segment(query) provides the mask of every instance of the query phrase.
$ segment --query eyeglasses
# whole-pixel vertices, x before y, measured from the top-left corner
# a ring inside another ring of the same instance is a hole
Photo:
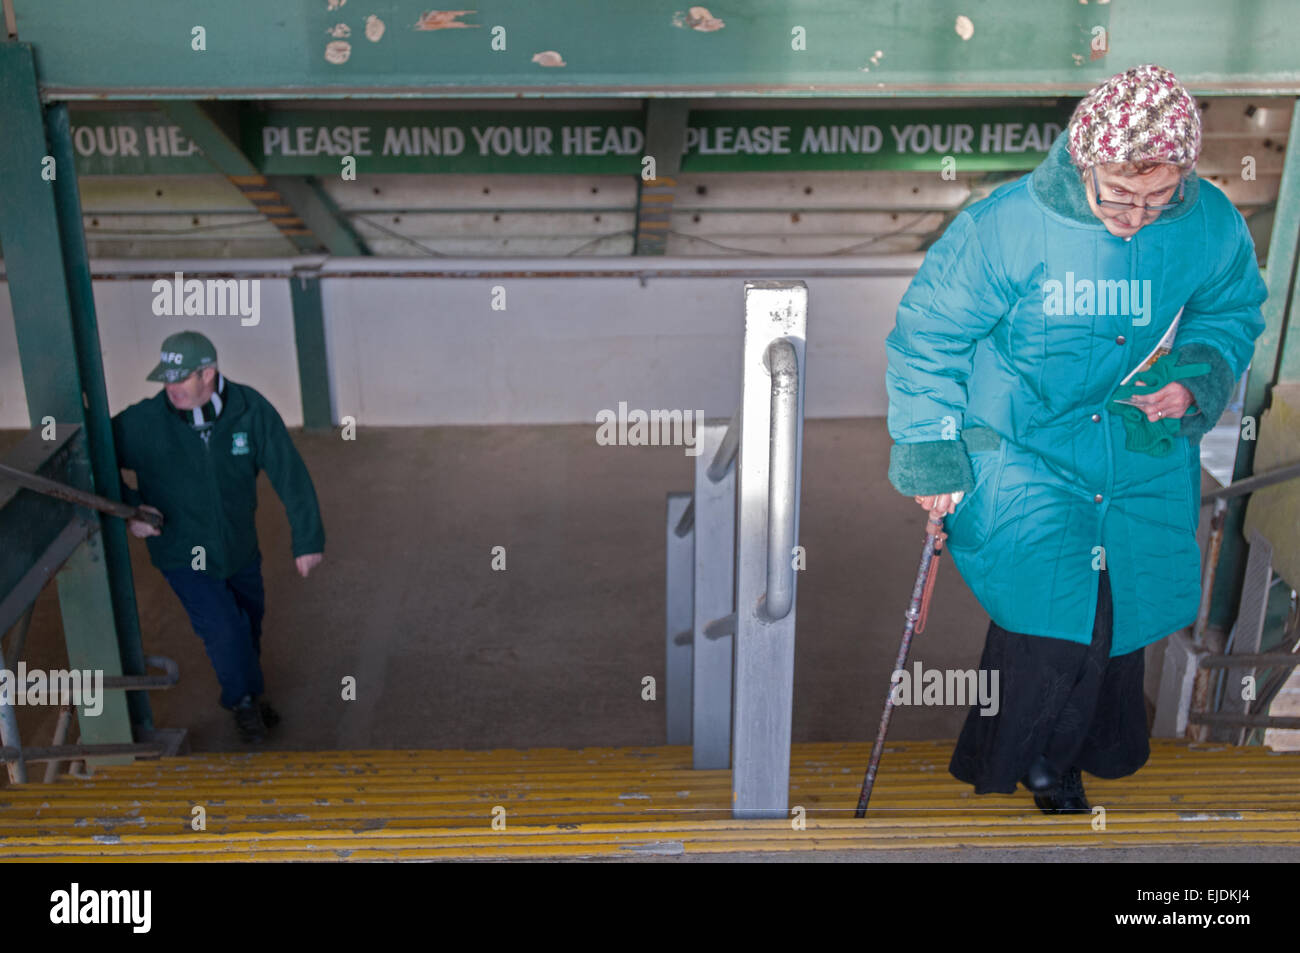
[[[1092,175],[1097,205],[1104,208],[1120,210],[1141,209],[1146,212],[1157,212],[1175,208],[1183,201],[1184,193],[1185,177],[1180,176],[1177,197],[1173,202],[1161,204],[1149,204],[1141,205],[1134,203],[1105,200],[1100,197],[1100,188],[1095,165],[1090,170]]]

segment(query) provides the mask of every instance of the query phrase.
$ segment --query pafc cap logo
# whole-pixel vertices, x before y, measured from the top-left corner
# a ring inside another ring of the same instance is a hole
[[[160,362],[178,365],[182,365],[183,359],[181,352],[171,352],[163,351],[160,355]]]
[[[251,453],[250,452],[247,432],[235,432],[232,436],[232,444],[231,455],[243,455]]]

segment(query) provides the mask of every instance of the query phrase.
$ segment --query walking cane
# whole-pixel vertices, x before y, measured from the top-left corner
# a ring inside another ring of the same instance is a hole
[[[926,528],[927,536],[906,617],[907,621],[895,666],[893,671],[904,671],[913,633],[923,633],[930,600],[937,577],[943,541],[947,536],[942,527],[942,516],[932,509]],[[893,682],[891,673],[891,682],[854,818],[863,818],[866,812],[893,709]]]

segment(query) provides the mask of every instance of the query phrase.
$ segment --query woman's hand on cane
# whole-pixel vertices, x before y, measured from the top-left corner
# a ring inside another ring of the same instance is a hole
[[[943,516],[954,512],[956,504],[960,502],[964,495],[964,491],[957,491],[950,493],[914,497],[915,501],[934,515]]]

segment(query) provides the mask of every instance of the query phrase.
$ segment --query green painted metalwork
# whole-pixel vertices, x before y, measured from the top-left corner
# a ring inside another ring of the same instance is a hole
[[[518,173],[635,174],[645,149],[641,109],[609,111],[476,111],[278,110],[245,114],[241,146],[265,174],[309,174],[339,176],[344,155],[355,157],[357,173],[464,173],[507,172]]]
[[[212,166],[197,145],[185,135],[185,129],[161,109],[132,109],[94,110],[72,107],[71,112],[71,132],[78,173],[82,175],[132,175],[201,174],[211,172]]]
[[[101,534],[95,534],[78,547],[56,576],[57,588],[70,669],[103,671],[105,677],[122,674],[118,648],[111,638],[106,638],[112,596],[105,567],[106,558]],[[90,718],[78,709],[79,744],[128,743],[133,741],[125,691],[104,691],[101,713]],[[88,766],[129,763],[133,760],[130,756],[102,756],[87,759]],[[139,697],[142,692],[128,693]]]
[[[91,514],[80,511],[74,504],[24,489],[12,481],[0,479],[0,558],[0,632],[5,632],[30,604],[34,587],[42,587],[59,566],[50,550],[60,551],[59,538],[69,523],[89,524]],[[52,432],[44,428],[31,430],[3,458],[4,463],[15,468],[65,483],[69,482],[70,461],[75,452],[84,455],[84,434],[77,425],[64,422],[55,426]],[[87,533],[68,534],[74,538],[82,538],[90,533],[87,525]]]
[[[103,430],[108,424],[93,305],[87,310],[90,289],[78,208],[69,209],[63,192],[76,190],[75,168],[66,149],[66,124],[55,129],[56,149],[51,154],[37,88],[32,48],[24,43],[0,42],[0,113],[7,118],[0,146],[0,238],[5,250],[7,279],[30,418],[34,427],[47,418],[99,428],[73,466],[81,465],[80,487],[95,488],[91,460],[96,456],[93,472],[117,474],[114,458],[103,454]],[[121,630],[108,564],[98,535],[81,547],[57,577],[69,660],[75,667],[90,659],[108,675],[122,674],[121,642],[134,638],[137,653],[140,634]],[[81,720],[83,738],[127,743],[133,739],[126,699],[116,692],[99,717]],[[73,233],[61,234],[60,224],[72,218]],[[56,191],[65,210],[62,219],[56,206]],[[84,376],[86,363],[94,368]]]
[[[210,104],[194,102],[169,101],[162,104],[162,111],[182,127],[199,148],[211,166],[228,177],[272,223],[277,225],[285,239],[300,252],[313,253],[323,249],[323,244],[303,223],[296,210],[284,212],[284,198],[278,195],[269,202],[258,200],[267,198],[267,182],[254,162],[245,153],[238,143],[239,108],[229,103]],[[269,213],[262,210],[268,205],[281,211]]]
[[[649,99],[648,119],[639,111],[556,110],[552,111],[244,110],[236,144],[233,116],[224,124],[211,115],[212,104],[166,102],[159,111],[73,110],[73,141],[81,174],[189,174],[214,167],[228,175],[339,175],[348,156],[359,173],[486,173],[639,174],[642,156],[653,153],[662,168],[668,163],[687,172],[900,169],[935,170],[945,155],[953,155],[964,171],[1033,168],[1068,120],[1072,104],[1063,106],[1015,105],[941,109],[697,110],[688,115],[686,100]],[[650,124],[657,108],[672,108],[678,130],[671,147],[655,144],[657,134]]]
[[[319,244],[331,255],[346,257],[366,256],[370,253],[364,242],[357,234],[333,201],[314,179],[285,176],[270,176],[268,183],[298,215]]]
[[[1257,423],[1268,402],[1268,390],[1280,379],[1295,379],[1296,359],[1300,349],[1300,324],[1294,318],[1300,258],[1300,98],[1293,103],[1290,129],[1264,276],[1270,294],[1262,309],[1266,327],[1258,339],[1248,376],[1243,408],[1243,419],[1249,417]],[[1243,534],[1246,501],[1241,498],[1230,501],[1225,517],[1223,543],[1214,588],[1209,619],[1211,624],[1227,629],[1235,616],[1246,565],[1247,547]],[[1243,479],[1254,473],[1255,440],[1239,439],[1232,481]]]
[[[102,361],[102,354],[71,141],[67,105],[58,103],[47,110],[47,129],[51,152],[60,171],[53,184],[63,256],[63,268],[69,295],[73,333],[85,407],[84,426],[92,480],[88,488],[114,501],[120,501],[120,473],[116,457]],[[123,675],[145,675],[145,664],[126,529],[123,520],[99,516]],[[150,704],[146,692],[130,692],[128,702],[132,724],[145,729],[153,729]]]
[[[1196,94],[1284,94],[1300,92],[1300,24],[1292,0],[1229,4],[1211,0],[1026,3],[1018,0],[963,5],[940,0],[897,2],[752,0],[698,17],[687,4],[647,4],[638,0],[523,2],[519,0],[483,0],[472,11],[431,13],[425,0],[386,0],[382,4],[268,3],[264,1],[120,0],[89,15],[84,0],[14,0],[19,38],[41,49],[41,87],[48,98],[177,98],[520,96],[895,96],[1081,95],[1103,78],[1139,62],[1169,65]]]
[[[305,430],[329,429],[333,423],[329,386],[329,378],[319,277],[301,275],[289,280],[294,318],[294,329]]]
[[[0,241],[4,248],[7,279],[15,321],[15,331],[32,426],[36,426],[45,418],[80,423],[84,417],[80,379],[75,361],[68,359],[76,353],[68,289],[64,279],[53,182],[46,178],[54,162],[46,143],[42,111],[35,89],[31,48],[23,44],[0,43],[0,112],[5,118],[4,136],[0,138]]]
[[[181,129],[206,160],[209,168],[213,168],[229,176],[242,176],[257,175],[260,171],[239,146],[236,131],[237,119],[227,103],[216,106],[194,102],[170,101],[160,104],[161,112]]]
[[[912,108],[899,110],[771,110],[738,114],[730,111],[700,111],[691,115],[682,167],[685,172],[818,170],[904,170],[939,171],[944,157],[953,156],[956,171],[1030,170],[1044,159],[1053,141],[1068,124],[1074,102],[1065,106],[1045,107],[1020,106],[935,109]]]

